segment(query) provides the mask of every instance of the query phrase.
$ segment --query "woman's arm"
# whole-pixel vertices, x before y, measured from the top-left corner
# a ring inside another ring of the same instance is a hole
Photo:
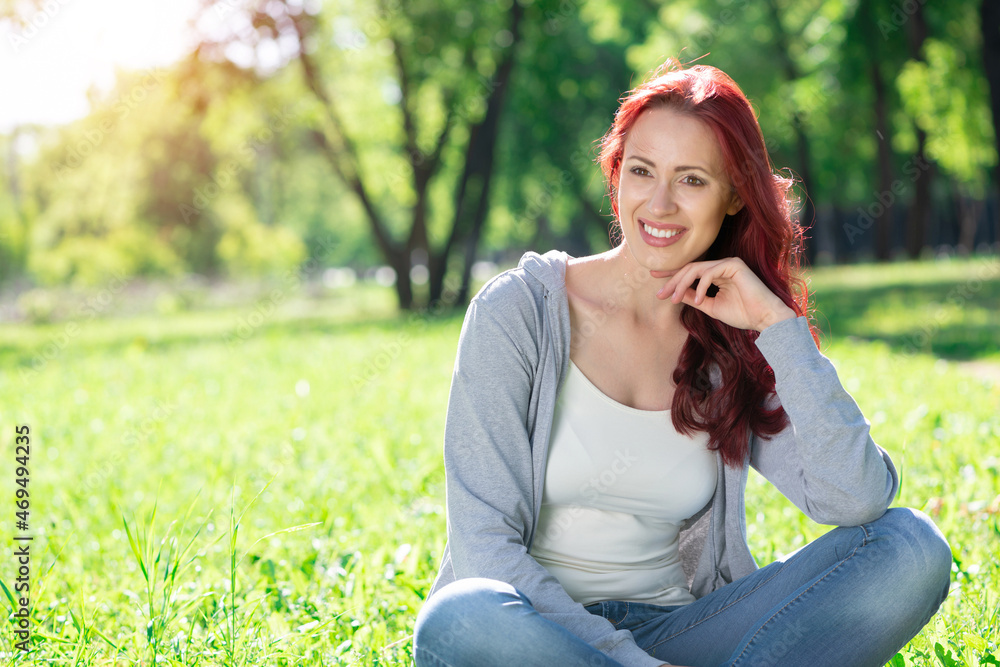
[[[769,440],[756,437],[750,462],[802,511],[819,523],[835,525],[859,525],[880,517],[891,503],[898,487],[898,474],[888,454],[874,443],[869,432],[869,424],[853,399],[843,387],[830,360],[819,352],[809,330],[805,316],[773,324],[762,332],[755,343],[775,373],[776,395],[770,396],[768,408],[780,403],[789,417],[790,426]]]
[[[817,350],[805,317],[795,317],[795,313],[773,294],[739,257],[693,262],[675,271],[651,271],[652,277],[671,277],[656,296],[689,305],[733,327],[760,331],[756,344],[776,375],[776,393],[764,407],[773,408],[780,402],[789,418],[790,426],[769,440],[755,437],[750,462],[799,508],[820,524],[857,525],[880,517],[891,502],[898,487],[898,476],[889,456],[870,439],[868,422],[840,382],[833,364]],[[706,297],[711,283],[719,288],[715,297]],[[697,278],[699,282],[697,289],[689,287]]]
[[[629,631],[615,629],[609,621],[586,611],[582,605],[574,601],[552,575],[528,554],[526,543],[530,528],[534,523],[534,470],[529,435],[529,416],[534,373],[541,356],[551,351],[539,351],[531,328],[540,326],[534,304],[523,298],[525,287],[517,278],[504,278],[508,284],[497,284],[479,294],[470,305],[463,323],[449,397],[444,439],[449,546],[455,578],[484,577],[508,582],[527,596],[536,610],[624,665],[661,665],[636,645]]]

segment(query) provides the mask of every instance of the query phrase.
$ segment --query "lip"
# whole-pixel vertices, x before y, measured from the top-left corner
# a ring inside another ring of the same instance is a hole
[[[665,247],[673,244],[677,242],[683,237],[686,232],[686,228],[679,225],[658,223],[654,223],[639,217],[638,229],[641,237],[646,244],[656,247]],[[655,237],[647,233],[644,228],[644,224],[648,224],[652,228],[664,230],[681,230],[680,233],[668,238]]]

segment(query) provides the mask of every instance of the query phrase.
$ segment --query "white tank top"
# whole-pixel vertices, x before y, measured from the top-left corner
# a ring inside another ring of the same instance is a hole
[[[663,605],[678,605],[694,602],[678,557],[679,524],[709,503],[717,481],[717,454],[707,449],[708,435],[701,431],[690,437],[678,434],[670,421],[671,410],[649,411],[628,407],[603,394],[572,361],[557,399],[547,460],[541,511],[529,553],[559,581],[574,600],[583,604],[606,600],[622,600]]]

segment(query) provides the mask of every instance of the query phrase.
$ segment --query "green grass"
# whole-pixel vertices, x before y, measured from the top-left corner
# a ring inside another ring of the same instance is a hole
[[[934,262],[902,262],[886,264],[823,268],[811,272],[810,289],[817,291],[817,322],[832,336],[852,336],[868,340],[883,340],[894,351],[906,355],[924,353],[955,360],[983,359],[1000,362],[1000,256],[986,256],[970,259],[956,259]]]
[[[410,665],[412,623],[437,569],[444,542],[444,495],[441,444],[452,367],[463,312],[433,318],[392,316],[389,292],[349,296],[292,294],[238,335],[260,303],[160,316],[102,317],[40,325],[6,325],[0,328],[0,450],[8,454],[7,488],[14,494],[14,425],[31,425],[32,654],[10,657],[14,664],[241,664]],[[901,654],[906,665],[939,664],[935,643],[960,663],[975,665],[998,653],[1000,593],[1000,385],[968,375],[949,360],[996,360],[999,335],[1000,270],[971,288],[978,264],[955,262],[816,270],[812,278],[825,352],[872,424],[873,438],[888,449],[904,475],[899,504],[926,510],[950,540],[955,556],[953,591],[940,612]],[[747,490],[750,546],[762,564],[827,530],[812,523],[756,476]],[[13,498],[0,519],[2,535],[15,535]],[[0,579],[12,591],[16,565],[10,555],[0,567]],[[13,625],[0,631],[3,652],[13,645]],[[931,314],[935,319],[913,350],[909,348]],[[947,303],[963,287],[967,293],[960,309]]]

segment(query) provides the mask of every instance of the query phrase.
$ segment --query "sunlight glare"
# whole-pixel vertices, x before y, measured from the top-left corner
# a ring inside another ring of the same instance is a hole
[[[41,11],[31,12],[28,27],[12,29],[6,26],[0,30],[0,87],[6,99],[0,107],[0,132],[8,132],[18,125],[27,123],[62,124],[86,115],[89,110],[86,92],[91,85],[104,92],[114,85],[115,68],[136,69],[167,65],[177,60],[193,48],[193,37],[186,23],[197,7],[197,0],[50,0]]]

